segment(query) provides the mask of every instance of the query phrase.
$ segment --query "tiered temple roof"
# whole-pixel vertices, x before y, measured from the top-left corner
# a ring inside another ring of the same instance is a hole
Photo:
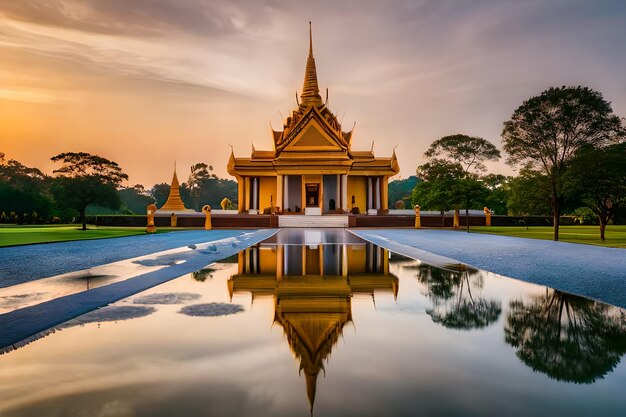
[[[389,158],[376,158],[372,151],[351,151],[353,130],[344,131],[335,114],[330,111],[320,95],[315,60],[313,53],[312,34],[310,28],[310,41],[303,85],[298,106],[284,121],[282,131],[272,130],[274,150],[258,150],[254,149],[250,158],[235,157],[232,151],[227,168],[230,175],[258,175],[268,171],[280,173],[298,172],[303,173],[324,170],[328,172],[339,172],[358,171],[359,175],[395,175],[400,171],[395,152]]]

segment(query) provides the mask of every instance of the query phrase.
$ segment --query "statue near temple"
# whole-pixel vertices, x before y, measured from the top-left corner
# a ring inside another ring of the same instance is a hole
[[[147,206],[147,223],[146,232],[149,233],[155,233],[156,231],[155,223],[154,219],[155,217],[154,213],[158,210],[157,209],[156,205],[152,204],[151,204]]]
[[[415,217],[415,228],[417,229],[421,228],[421,209],[419,205],[415,205],[414,207]]]
[[[211,212],[211,206],[207,204],[202,207],[202,211],[205,215],[205,227],[204,225],[205,230],[210,230],[212,229]]]

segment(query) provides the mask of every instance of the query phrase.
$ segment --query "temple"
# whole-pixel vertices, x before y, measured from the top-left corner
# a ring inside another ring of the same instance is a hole
[[[345,325],[352,322],[351,300],[354,294],[369,295],[374,302],[374,292],[385,292],[398,296],[399,279],[389,272],[389,254],[387,250],[370,244],[349,245],[333,244],[284,245],[272,243],[271,239],[263,244],[249,248],[239,253],[238,272],[229,279],[228,287],[231,298],[236,293],[250,293],[253,301],[258,297],[273,297],[275,307],[274,322],[282,327],[292,354],[299,363],[299,371],[304,374],[309,405],[312,413],[314,403],[318,376],[321,370],[325,373],[324,362],[328,361],[331,352],[341,335]]]
[[[385,213],[388,208],[388,178],[400,172],[395,152],[389,158],[376,158],[372,150],[352,151],[353,130],[344,131],[336,116],[327,108],[327,101],[320,96],[310,28],[309,50],[302,91],[299,101],[296,94],[297,107],[284,121],[282,132],[272,130],[274,150],[256,150],[253,145],[251,157],[236,157],[232,151],[227,168],[229,173],[237,178],[238,184],[238,209],[240,213],[263,213],[341,214],[350,212],[374,214]]]
[[[186,208],[182,199],[180,195],[180,185],[177,177],[176,168],[174,168],[173,178],[170,187],[170,191],[168,197],[166,201],[162,207],[158,208],[157,213],[160,214],[176,214],[189,213],[194,212],[194,210]]]

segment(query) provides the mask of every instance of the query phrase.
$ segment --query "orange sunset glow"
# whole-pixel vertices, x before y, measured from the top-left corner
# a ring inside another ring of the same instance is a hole
[[[396,145],[402,178],[413,175],[429,143],[441,136],[458,132],[481,136],[500,147],[501,126],[520,102],[552,85],[587,85],[603,92],[617,114],[626,114],[626,92],[623,14],[615,13],[617,2],[607,2],[591,11],[591,2],[476,2],[469,8],[465,2],[291,2],[201,1],[87,1],[69,0],[23,1],[1,0],[0,7],[0,150],[9,157],[50,174],[54,166],[49,157],[64,151],[82,151],[98,154],[116,161],[130,176],[128,183],[150,185],[169,181],[175,160],[183,182],[191,165],[201,161],[213,165],[218,176],[227,177],[226,166],[232,144],[236,155],[249,154],[252,144],[258,149],[272,149],[270,125],[278,129],[295,102],[295,92],[301,89],[308,46],[308,20],[312,21],[318,74],[322,95],[329,88],[329,103],[346,129],[356,123],[354,147],[368,150],[373,140],[376,153],[389,156]],[[489,166],[496,172],[513,173],[503,160]]]

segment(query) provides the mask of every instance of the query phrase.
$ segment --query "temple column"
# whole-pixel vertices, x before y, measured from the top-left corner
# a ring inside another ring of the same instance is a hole
[[[335,209],[341,209],[341,175],[337,173],[336,178],[336,188],[335,205]]]
[[[245,195],[244,182],[244,178],[239,176],[238,178],[237,176],[238,188],[238,212],[241,213],[245,211]]]
[[[381,206],[381,195],[380,177],[376,177],[375,188],[375,208],[380,210]]]
[[[342,209],[347,211],[348,209],[347,197],[348,193],[347,180],[347,174],[342,174],[341,177],[341,207]]]
[[[370,177],[368,177],[367,188],[367,209],[365,210],[370,210],[368,209],[373,208],[372,201],[372,178]]]
[[[301,174],[301,211],[304,212],[307,205],[306,196],[306,191],[305,176]]]
[[[251,208],[250,203],[250,198],[251,194],[250,189],[250,178],[248,177],[244,177],[244,190],[245,198],[244,211],[248,211]]]
[[[258,179],[259,178],[255,177],[252,180],[252,195],[251,200],[252,209],[256,209],[258,210],[257,204],[258,198]]]
[[[276,196],[277,194],[275,207],[279,207],[282,211],[284,209],[283,204],[283,175],[277,175],[276,186],[277,184]]]
[[[287,212],[287,210],[289,207],[289,178],[288,174],[283,176],[284,180],[283,193],[284,193],[283,202],[284,203],[283,212]]]
[[[388,176],[384,176],[383,178],[382,187],[382,208],[383,210],[387,210],[389,209],[388,200]]]

